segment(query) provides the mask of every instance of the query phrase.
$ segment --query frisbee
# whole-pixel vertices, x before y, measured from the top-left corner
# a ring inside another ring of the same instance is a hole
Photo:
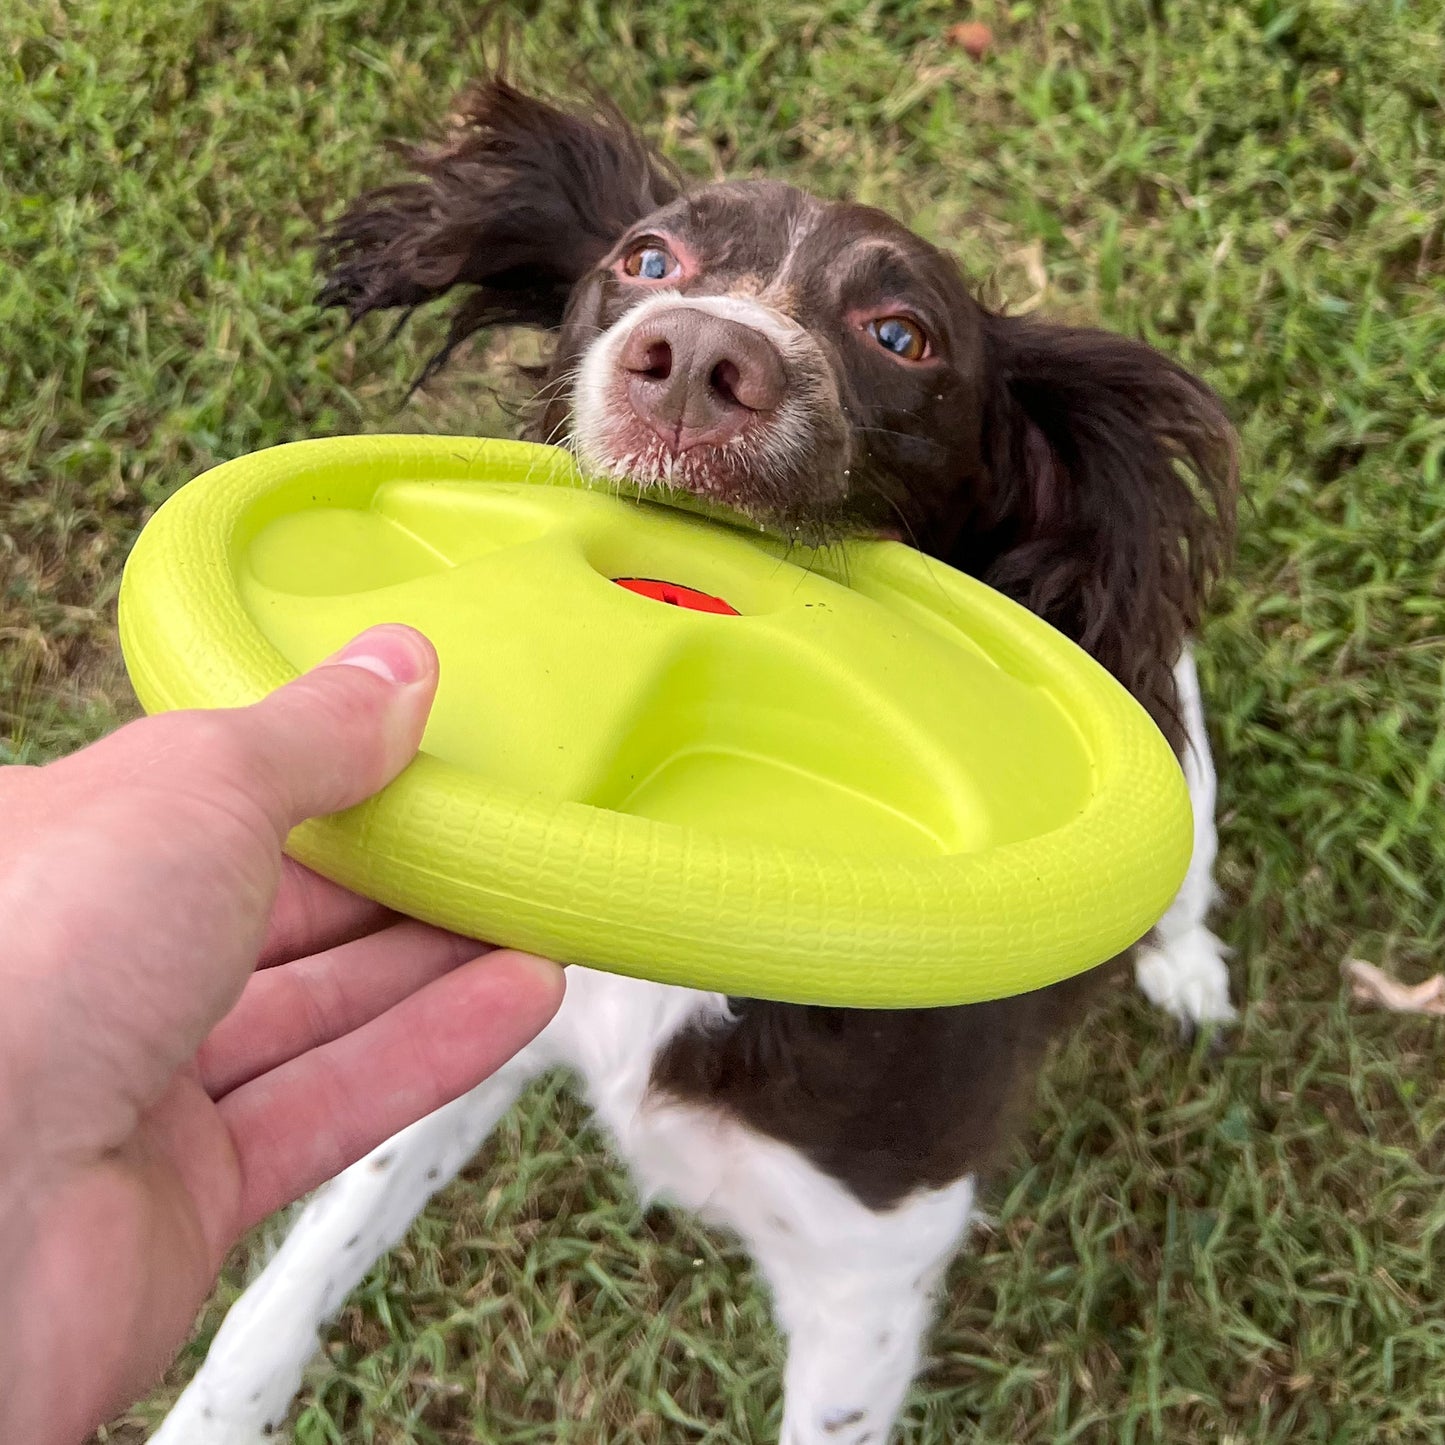
[[[287,850],[319,873],[399,911],[472,937],[663,983],[790,1002],[883,1008],[961,1004],[1030,991],[1098,965],[1140,939],[1168,906],[1186,871],[1193,836],[1185,781],[1170,748],[1140,706],[1090,657],[1031,613],[972,579],[895,541],[862,541],[816,552],[674,507],[588,488],[564,451],[535,445],[443,437],[392,436],[306,441],[245,456],[211,470],[166,501],[140,535],[122,579],[119,632],[131,681],[146,710],[230,707],[257,701],[377,622],[407,622],[430,637],[442,662],[439,689],[419,756],[389,787],[361,806],[298,826]]]

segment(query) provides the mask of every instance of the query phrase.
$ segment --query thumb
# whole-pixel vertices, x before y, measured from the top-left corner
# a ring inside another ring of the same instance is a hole
[[[281,836],[301,820],[351,807],[383,788],[409,763],[417,751],[438,684],[438,659],[425,636],[401,624],[386,624],[369,629],[312,670],[253,705],[229,714],[236,731],[235,747],[257,784]]]

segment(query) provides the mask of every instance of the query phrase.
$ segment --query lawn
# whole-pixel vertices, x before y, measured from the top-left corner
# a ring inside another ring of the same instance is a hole
[[[536,1],[508,7],[514,67],[557,88],[585,68],[694,175],[768,173],[886,205],[953,248],[995,297],[1146,336],[1210,378],[1233,407],[1243,434],[1247,501],[1237,565],[1203,637],[1202,667],[1222,776],[1222,930],[1233,944],[1243,1020],[1226,1053],[1180,1046],[1167,1024],[1125,991],[1053,1059],[1022,1147],[987,1192],[991,1222],[953,1271],[931,1365],[909,1403],[907,1442],[1445,1441],[1445,1117],[1443,1025],[1350,1009],[1339,964],[1360,956],[1412,980],[1435,971],[1445,950],[1445,711],[1445,7],[1440,0],[1156,0],[957,5],[933,0],[666,0],[630,6]],[[0,7],[0,759],[37,762],[98,735],[134,709],[117,663],[112,604],[125,551],[151,508],[209,464],[301,435],[387,429],[505,431],[490,342],[429,393],[404,399],[419,350],[384,351],[382,327],[347,335],[312,311],[308,238],[341,201],[390,174],[381,142],[429,127],[490,48],[482,5],[391,0],[36,0]],[[444,1194],[332,1325],[295,1419],[299,1442],[753,1441],[777,1428],[780,1351],[737,1248],[663,1212],[642,1213],[574,1105],[553,1087],[508,1121],[490,1156]],[[98,1438],[138,1442],[193,1370],[248,1266],[243,1250],[165,1387]],[[977,61],[945,39],[961,17],[992,25],[995,49]]]

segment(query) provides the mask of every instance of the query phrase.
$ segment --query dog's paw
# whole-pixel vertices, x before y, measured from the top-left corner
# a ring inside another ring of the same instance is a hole
[[[1187,1037],[1205,1025],[1227,1025],[1239,1017],[1230,997],[1226,946],[1202,924],[1160,943],[1142,945],[1137,952],[1135,965],[1136,983],[1148,1000],[1177,1019]]]

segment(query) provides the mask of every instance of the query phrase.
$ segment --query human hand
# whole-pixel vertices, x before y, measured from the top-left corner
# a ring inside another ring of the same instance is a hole
[[[332,660],[249,709],[148,717],[49,767],[0,770],[0,1338],[0,1441],[73,1442],[147,1387],[182,1341],[230,1246],[253,1224],[335,1174],[391,1134],[480,1082],[541,1030],[560,1004],[563,974],[552,963],[483,946],[390,914],[282,858],[282,841],[298,821],[356,804],[392,779],[414,755],[436,687],[437,662],[429,643],[405,627],[368,631]]]

